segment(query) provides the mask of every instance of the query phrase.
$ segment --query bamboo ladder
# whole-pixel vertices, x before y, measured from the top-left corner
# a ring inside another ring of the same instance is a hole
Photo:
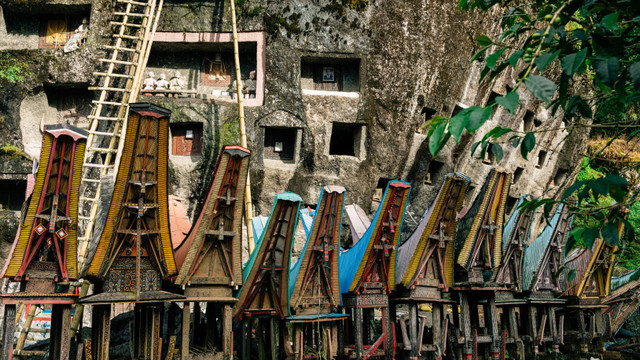
[[[120,160],[120,155],[124,142],[129,103],[134,102],[138,95],[153,39],[162,7],[162,0],[135,1],[131,0],[116,0],[115,7],[110,24],[114,30],[111,44],[104,47],[108,54],[100,60],[103,70],[93,73],[98,79],[98,86],[88,88],[99,92],[98,100],[93,101],[94,108],[90,117],[90,127],[84,159],[79,210],[81,214],[79,218],[81,235],[78,240],[78,262],[80,268],[84,265],[88,244],[92,237],[101,189],[100,176],[108,174],[116,174]]]

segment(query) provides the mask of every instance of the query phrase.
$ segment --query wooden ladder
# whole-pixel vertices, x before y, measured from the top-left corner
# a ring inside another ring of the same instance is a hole
[[[116,175],[124,142],[129,103],[135,102],[138,95],[153,39],[162,7],[162,0],[135,1],[131,0],[116,0],[110,24],[113,30],[110,44],[103,47],[106,51],[106,56],[100,59],[99,71],[93,73],[98,79],[97,86],[88,88],[99,92],[98,100],[93,100],[93,111],[89,117],[90,123],[89,131],[84,159],[79,210],[78,264],[80,268],[84,265],[88,244],[92,237],[101,189],[100,177],[109,174]]]

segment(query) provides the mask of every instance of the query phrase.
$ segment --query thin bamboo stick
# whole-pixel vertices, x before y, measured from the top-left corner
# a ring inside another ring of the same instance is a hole
[[[235,5],[235,0],[231,0],[232,26],[234,49],[234,57],[236,76],[236,92],[238,104],[238,111],[241,140],[241,146],[246,148],[247,145],[244,109],[243,104],[243,86],[241,78],[241,73],[239,57],[239,49],[238,44]],[[245,216],[248,239],[248,249],[250,255],[254,248],[254,241],[251,222],[252,216],[252,206],[250,182],[250,178],[248,173],[245,188],[245,195],[244,200]]]

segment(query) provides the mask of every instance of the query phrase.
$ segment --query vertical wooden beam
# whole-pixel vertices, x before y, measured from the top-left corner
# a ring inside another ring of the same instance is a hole
[[[356,359],[362,359],[363,353],[363,325],[367,326],[363,324],[363,309],[357,306],[354,310],[355,317],[353,320],[353,324],[355,339],[355,343]]]
[[[276,323],[275,317],[270,317],[269,320],[270,333],[271,353],[271,360],[278,360],[279,356],[279,346],[278,342],[280,337],[276,338],[277,329],[278,327]]]
[[[528,312],[529,321],[528,322],[528,332],[530,337],[531,343],[532,353],[537,354],[538,352],[538,347],[536,342],[538,325],[537,322],[537,309],[535,305],[529,305]]]
[[[501,332],[498,327],[497,318],[497,308],[495,298],[495,293],[490,295],[488,306],[488,310],[490,333],[492,337],[491,350],[491,359],[498,360],[500,354]],[[485,314],[485,322],[487,322],[487,314]]]
[[[16,317],[16,304],[5,304],[4,309],[3,339],[2,346],[2,360],[9,360],[12,358],[14,338],[15,324],[14,318]]]
[[[267,360],[265,351],[266,345],[264,341],[265,336],[264,331],[263,320],[259,318],[254,320],[251,320],[251,324],[256,326],[255,334],[257,343],[258,355],[258,360]],[[253,332],[251,328],[248,331],[249,337],[253,336]]]
[[[190,304],[189,302],[184,302],[183,305],[182,317],[181,342],[181,359],[185,360],[189,357],[190,323],[191,323]]]
[[[436,350],[435,357],[441,357],[441,351],[444,347],[444,342],[442,336],[444,325],[442,319],[442,311],[443,307],[441,303],[432,303],[432,327],[433,341],[433,345],[436,345]]]
[[[417,340],[418,336],[418,314],[417,303],[412,302],[408,304],[409,316],[409,331],[410,353],[410,360],[416,360],[418,356]]]
[[[93,314],[92,318],[93,328],[93,334],[92,345],[96,346],[93,348],[94,360],[109,360],[110,324],[111,305],[93,305]]]
[[[549,323],[549,327],[552,338],[552,351],[555,353],[559,353],[559,342],[558,337],[557,326],[556,315],[554,307],[551,305],[547,307]]]
[[[586,322],[585,317],[584,310],[580,309],[578,309],[578,319],[579,333],[581,334],[581,338],[580,351],[583,352],[588,352],[588,341],[587,343],[588,336],[586,328]]]
[[[515,307],[508,307],[507,312],[509,327],[509,335],[514,341],[516,348],[516,359],[523,359],[525,355],[523,344],[519,336],[519,332],[517,318],[516,314]]]
[[[387,360],[393,360],[395,355],[394,352],[395,348],[394,329],[394,323],[392,319],[395,318],[395,315],[392,317],[392,314],[396,314],[395,313],[393,305],[389,305],[381,308],[383,317],[382,319],[383,323],[383,331],[386,331],[386,337],[384,342],[385,346],[385,356]]]
[[[464,337],[463,356],[464,359],[471,359],[473,354],[473,344],[471,330],[471,324],[469,300],[468,301],[467,293],[463,291],[460,294],[461,312],[459,315],[462,319],[460,320],[460,324],[462,328],[462,333]],[[474,311],[478,311],[475,308]]]
[[[70,356],[70,334],[69,330],[71,325],[70,305],[53,305],[52,308],[50,342],[49,358],[52,360],[69,360]]]
[[[250,333],[248,332],[247,319],[243,319],[241,324],[242,328],[242,336],[241,341],[242,343],[241,348],[242,346],[241,359],[244,360],[248,360],[249,358],[248,353],[250,338]]]
[[[230,305],[224,305],[223,309],[222,320],[222,347],[225,359],[226,360],[230,360],[233,356],[233,338],[232,319],[232,315],[233,311]]]
[[[149,311],[151,312],[152,328],[151,339],[150,343],[152,344],[151,355],[151,360],[161,360],[162,344],[161,334],[162,326],[162,320],[163,304],[155,304],[149,306]]]

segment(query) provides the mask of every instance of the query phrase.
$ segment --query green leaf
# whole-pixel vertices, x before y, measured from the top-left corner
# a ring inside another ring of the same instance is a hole
[[[493,143],[491,147],[491,152],[495,155],[497,163],[500,163],[503,157],[503,151],[502,147],[498,144],[497,143]]]
[[[535,136],[532,132],[528,132],[525,136],[521,148],[520,146],[522,156],[525,160],[529,160],[527,158],[528,153],[535,147]]]
[[[472,157],[475,152],[477,148],[481,143],[480,141],[479,141],[472,144],[471,149],[471,155]]]
[[[488,50],[490,46],[485,46],[480,50],[471,58],[470,62],[474,62],[475,61],[479,58]]]
[[[522,49],[517,51],[510,56],[508,60],[509,64],[514,68],[516,67],[518,61],[522,56],[524,54],[524,50]]]
[[[499,126],[497,126],[488,133],[485,137],[490,136],[495,140],[496,140],[502,136],[510,132],[513,132],[513,130],[509,128],[503,128]]]
[[[609,183],[603,178],[602,178],[591,181],[589,185],[594,193],[604,196],[608,195],[609,191]]]
[[[511,114],[514,114],[517,107],[519,103],[519,96],[517,92],[513,91],[508,93],[504,96],[500,96],[495,99],[496,102],[500,105],[507,109]]]
[[[471,133],[472,133],[482,126],[489,118],[493,109],[490,107],[483,108],[478,106],[473,106],[475,107],[470,107],[471,111],[468,123],[466,129]]]
[[[563,194],[561,198],[561,200],[564,200],[569,197],[576,191],[585,184],[586,181],[582,180],[584,181],[578,181],[571,185]]]
[[[617,23],[619,14],[620,13],[616,12],[611,14],[610,14],[603,17],[600,23],[602,27],[611,32],[617,31],[619,28]]]
[[[521,139],[520,137],[517,137],[513,140],[512,145],[515,148],[517,148],[520,143]]]
[[[481,46],[487,46],[492,44],[493,43],[491,39],[488,37],[484,35],[481,35],[474,38],[474,40]]]
[[[561,50],[557,50],[556,52],[552,53],[543,53],[538,56],[535,60],[534,63],[538,69],[542,72],[552,61],[556,59],[556,57],[560,54]]]
[[[604,240],[609,244],[615,246],[619,246],[620,244],[620,240],[618,231],[617,227],[614,223],[608,222],[602,229],[601,233]]]
[[[640,62],[634,62],[629,68],[629,72],[632,83],[636,90],[640,90]]]
[[[535,97],[545,102],[549,103],[554,95],[557,88],[557,85],[550,80],[542,76],[532,75],[524,80],[525,85],[531,92]]]
[[[469,121],[469,117],[471,110],[467,108],[460,111],[453,117],[450,119],[448,131],[454,138],[457,144],[459,142],[460,138]]]
[[[495,70],[495,65],[506,49],[507,48],[502,48],[490,55],[486,58],[486,64],[491,70]]]
[[[434,157],[438,152],[440,148],[440,144],[443,137],[444,131],[447,124],[443,121],[435,127],[429,136],[429,151]]]
[[[572,76],[574,75],[583,63],[586,58],[587,54],[587,48],[582,48],[579,52],[575,53],[565,56],[561,59],[561,64],[564,71],[567,75]]]
[[[593,248],[594,240],[595,242],[596,237],[598,237],[598,230],[593,228],[586,228],[582,235],[582,239],[584,243],[586,248],[590,250]]]
[[[596,62],[596,72],[601,81],[608,86],[612,86],[615,82],[617,80],[619,67],[619,60],[615,57],[610,57],[605,60],[601,60]]]

